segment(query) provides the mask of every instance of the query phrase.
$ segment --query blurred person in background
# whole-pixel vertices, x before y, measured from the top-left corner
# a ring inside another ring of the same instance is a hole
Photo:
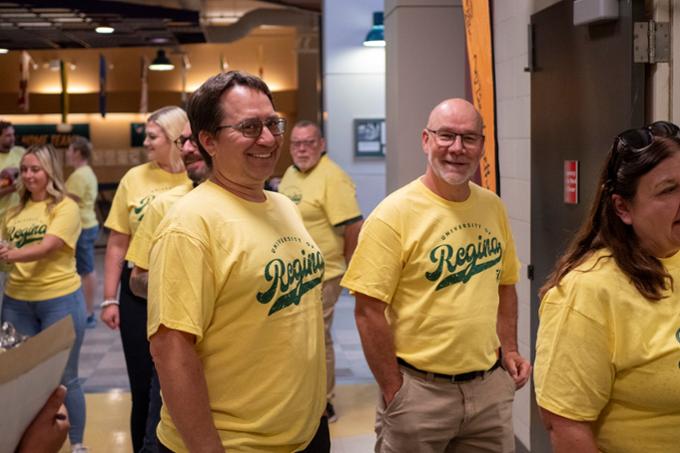
[[[110,230],[104,262],[104,300],[101,304],[102,309],[101,320],[112,329],[119,328],[126,362],[132,397],[131,422],[131,434],[134,453],[155,446],[155,427],[159,420],[160,400],[157,388],[152,393],[153,364],[146,335],[147,309],[147,300],[136,296],[131,292],[129,285],[132,263],[128,263],[125,258],[130,243],[150,203],[160,194],[180,185],[191,186],[178,150],[174,143],[180,136],[188,120],[185,111],[178,107],[168,106],[153,112],[147,120],[144,146],[148,154],[149,162],[133,167],[122,178],[115,194],[105,226]],[[120,298],[116,295],[120,285]]]
[[[290,143],[290,153],[294,164],[287,169],[278,187],[278,191],[289,197],[298,207],[302,216],[305,226],[323,254],[325,263],[322,291],[324,321],[327,380],[326,384],[327,400],[326,410],[330,423],[338,420],[333,402],[335,382],[335,358],[333,340],[331,331],[335,306],[341,293],[340,281],[355,249],[363,220],[356,196],[355,184],[342,168],[327,156],[324,139],[318,126],[310,121],[302,120],[292,128]]]
[[[91,159],[92,151],[92,145],[85,137],[75,136],[65,154],[66,164],[74,168],[73,172],[67,179],[65,184],[68,195],[79,205],[82,230],[76,246],[76,269],[81,278],[86,305],[86,328],[93,328],[97,325],[94,312],[94,300],[96,292],[97,280],[95,269],[95,252],[94,248],[99,229],[98,223],[94,208],[98,192],[98,182],[95,174],[89,164]]]

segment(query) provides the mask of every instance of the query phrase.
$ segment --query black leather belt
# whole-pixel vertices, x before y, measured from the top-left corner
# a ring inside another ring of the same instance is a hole
[[[460,382],[469,381],[478,377],[481,377],[493,371],[501,365],[501,360],[499,359],[493,364],[491,368],[485,371],[474,371],[453,375],[429,372],[418,368],[410,364],[398,356],[397,360],[400,365],[408,369],[421,375],[422,378],[429,380],[435,380],[433,379],[444,380],[450,382]]]

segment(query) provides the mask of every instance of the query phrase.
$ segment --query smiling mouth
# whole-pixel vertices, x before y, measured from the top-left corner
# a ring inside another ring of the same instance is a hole
[[[256,154],[252,153],[248,155],[251,157],[253,157],[259,159],[268,159],[272,157],[274,153],[272,152],[274,151],[271,151],[267,153],[260,153]]]

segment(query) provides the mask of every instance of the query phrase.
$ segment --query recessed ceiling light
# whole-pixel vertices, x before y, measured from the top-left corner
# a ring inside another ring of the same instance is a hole
[[[95,28],[96,33],[105,34],[110,34],[114,32],[114,28],[110,26],[106,25],[102,25]]]

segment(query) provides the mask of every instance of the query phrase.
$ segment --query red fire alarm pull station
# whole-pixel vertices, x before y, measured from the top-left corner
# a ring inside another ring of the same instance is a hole
[[[564,204],[578,204],[578,160],[566,160],[564,163]]]

